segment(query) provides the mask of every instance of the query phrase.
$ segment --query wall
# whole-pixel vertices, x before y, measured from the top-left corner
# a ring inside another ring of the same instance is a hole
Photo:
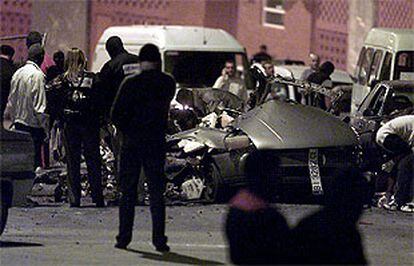
[[[268,51],[274,58],[283,59],[294,59],[305,60],[310,50],[311,16],[303,1],[299,0],[289,0],[286,6],[285,26],[280,28],[270,27],[266,27],[262,25],[263,7],[263,0],[241,0],[239,4],[236,38],[245,46],[249,55],[250,56],[257,52],[260,45],[265,43],[268,47]]]
[[[345,0],[318,0],[315,4],[313,12],[314,19],[312,50],[320,56],[321,62],[329,60],[335,65],[335,68],[345,70],[347,65],[348,33],[348,27],[349,1]]]
[[[32,1],[32,21],[31,30],[34,30],[47,33],[47,39],[45,49],[51,57],[57,50],[65,51],[73,47],[77,47],[84,51],[87,55],[89,50],[88,43],[88,23],[88,0],[67,1],[63,0],[45,1],[36,1]]]
[[[29,32],[32,22],[31,13],[32,3],[28,0],[0,0],[0,17],[1,21],[0,26],[0,36],[4,37],[9,36],[7,37],[25,34]],[[11,45],[15,50],[14,61],[24,61],[27,56],[27,49],[25,43],[25,38],[20,38],[22,39],[18,39],[7,41],[1,41],[1,44],[6,44]]]

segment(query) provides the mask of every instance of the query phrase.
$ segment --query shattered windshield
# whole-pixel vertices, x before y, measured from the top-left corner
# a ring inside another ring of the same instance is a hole
[[[238,66],[242,67],[245,60],[245,54],[241,53],[227,52],[212,52],[190,51],[166,51],[164,60],[165,66],[165,71],[173,75],[180,87],[212,87],[215,81],[220,75],[226,60],[233,60],[236,64]]]

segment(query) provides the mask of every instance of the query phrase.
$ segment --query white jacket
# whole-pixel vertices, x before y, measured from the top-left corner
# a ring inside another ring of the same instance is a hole
[[[20,123],[24,125],[36,128],[42,128],[47,129],[47,123],[48,117],[45,113],[46,105],[45,76],[39,66],[37,66],[33,61],[27,61],[25,65],[16,71],[12,78],[11,85],[11,89],[5,111],[5,119],[10,118],[12,123]]]
[[[382,148],[385,139],[389,134],[393,134],[397,135],[407,142],[414,152],[414,115],[404,115],[406,116],[401,116],[393,119],[384,124],[378,131],[376,135],[376,141]]]

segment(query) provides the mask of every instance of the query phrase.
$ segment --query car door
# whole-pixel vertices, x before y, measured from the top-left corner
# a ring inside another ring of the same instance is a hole
[[[386,98],[389,89],[386,85],[382,84],[378,84],[365,98],[359,107],[355,115],[351,119],[351,125],[358,131],[356,132],[362,133],[370,131],[374,131],[377,127],[382,115],[383,108],[383,104]]]

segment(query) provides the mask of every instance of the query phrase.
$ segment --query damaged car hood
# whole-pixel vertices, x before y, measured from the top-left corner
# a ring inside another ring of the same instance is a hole
[[[239,128],[245,132],[257,148],[262,149],[291,149],[321,147],[343,146],[354,145],[357,143],[355,135],[350,127],[332,115],[313,107],[292,103],[274,100],[275,101],[269,101],[238,117],[235,122],[235,127]]]

